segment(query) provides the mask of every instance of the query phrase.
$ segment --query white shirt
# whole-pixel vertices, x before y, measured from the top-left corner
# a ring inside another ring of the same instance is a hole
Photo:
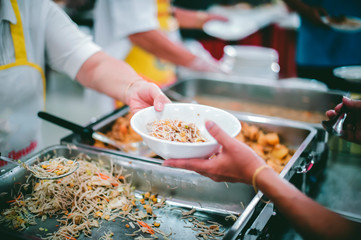
[[[38,111],[43,109],[43,83],[41,73],[35,68],[18,61],[19,65],[13,64],[15,60],[14,46],[9,23],[17,24],[17,19],[10,0],[0,0],[0,66],[8,65],[6,69],[0,70],[0,152],[11,157],[18,159],[33,151],[36,147],[40,148],[40,120],[36,115]],[[54,3],[48,0],[17,0],[24,34],[26,55],[27,61],[44,69],[45,63],[56,70],[65,73],[74,79],[82,64],[90,57],[101,49],[92,42],[90,37],[83,34],[64,12]],[[22,36],[15,39],[22,41]]]
[[[95,42],[101,46],[104,50],[107,53],[118,59],[124,60],[131,49],[132,45],[127,36],[137,33],[158,29],[157,9],[156,0],[98,0],[96,3],[94,13],[94,26]]]
[[[86,35],[80,31],[75,23],[53,2],[48,0],[18,0],[22,21],[26,43],[26,48],[29,61],[37,64],[44,69],[45,62],[53,69],[67,74],[74,79],[83,63],[91,56],[100,50],[100,47],[93,43],[91,37]],[[8,22],[17,23],[13,9],[9,0],[0,0],[0,65],[2,65],[14,62],[14,50]]]

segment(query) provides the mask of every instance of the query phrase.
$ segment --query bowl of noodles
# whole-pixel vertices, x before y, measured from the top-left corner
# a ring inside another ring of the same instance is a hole
[[[228,112],[220,109],[204,105],[187,103],[174,103],[170,104],[166,104],[162,112],[158,112],[152,107],[146,108],[134,114],[131,120],[131,127],[140,135],[151,150],[164,159],[195,158],[205,158],[209,157],[219,149],[219,145],[215,139],[210,135],[206,129],[205,124],[206,120],[211,120],[221,127],[226,133],[233,137],[237,136],[241,129],[241,125],[239,121],[235,116]]]

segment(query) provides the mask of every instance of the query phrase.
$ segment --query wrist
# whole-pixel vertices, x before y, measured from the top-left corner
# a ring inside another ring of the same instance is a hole
[[[292,185],[285,180],[280,177],[277,172],[276,172],[271,168],[267,168],[263,170],[257,175],[255,186],[274,203],[275,203],[279,201],[279,199],[284,199],[284,197],[288,195],[293,187],[292,186]]]
[[[196,14],[196,24],[194,24],[198,27],[197,28],[201,29],[207,20],[208,18],[208,13],[207,13],[203,11],[197,11]]]
[[[258,191],[257,183],[258,183],[257,181],[260,176],[261,178],[262,172],[263,172],[269,169],[270,169],[272,168],[267,165],[267,164],[263,164],[265,165],[262,165],[256,168],[253,173],[252,178],[252,185],[256,194]]]

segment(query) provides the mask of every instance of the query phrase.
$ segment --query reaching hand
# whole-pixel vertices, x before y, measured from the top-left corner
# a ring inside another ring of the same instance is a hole
[[[321,18],[323,16],[328,16],[328,14],[326,10],[322,8],[307,6],[307,8],[301,15],[314,24],[323,27],[328,27],[327,24],[324,23]]]
[[[347,113],[347,117],[345,121],[345,124],[342,138],[343,138],[348,141],[356,143],[361,144],[361,100],[352,100],[348,98],[344,97],[343,96],[342,102],[335,107],[334,110],[330,110],[326,112],[327,117],[331,119],[332,118],[336,116],[341,110],[341,107]]]
[[[322,8],[318,7],[314,7],[307,4],[302,1],[298,0],[284,0],[284,1],[289,7],[295,11],[296,11],[305,19],[314,24],[318,26],[324,27],[328,27],[328,25],[323,22],[321,18],[323,16],[328,17],[328,14],[326,10]]]
[[[189,10],[178,8],[174,8],[174,10],[175,16],[180,26],[180,28],[187,29],[202,29],[203,25],[207,22],[211,20],[225,21],[229,21],[228,20],[227,18],[220,15],[207,13],[208,12],[199,11]]]
[[[164,94],[161,90],[156,84],[148,82],[141,80],[143,81],[137,81],[132,85],[129,88],[126,93],[126,102],[129,106],[132,113],[136,112],[146,107],[154,106],[157,111],[162,111],[165,103],[172,103]]]
[[[210,55],[203,55],[201,56],[197,56],[191,63],[187,68],[191,69],[195,71],[203,72],[222,73],[226,73],[226,70],[222,67],[221,62],[220,62],[215,59]]]
[[[213,20],[221,21],[223,22],[227,22],[228,20],[229,19],[225,17],[217,14],[205,13],[206,14],[204,18],[203,17],[204,21],[202,24],[202,26],[207,22]]]
[[[206,125],[207,129],[212,136],[222,145],[221,151],[209,159],[172,159],[164,161],[163,165],[182,168],[195,171],[216,181],[241,182],[251,184],[253,172],[260,166],[266,164],[254,151],[245,144],[229,136],[219,127],[213,122],[207,120]]]

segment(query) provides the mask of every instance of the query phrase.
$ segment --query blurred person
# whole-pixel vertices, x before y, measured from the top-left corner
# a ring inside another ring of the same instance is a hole
[[[335,89],[339,89],[348,91],[355,90],[361,91],[360,85],[350,83],[333,75],[333,69],[337,67],[349,65],[361,65],[361,45],[359,44],[361,40],[361,31],[338,31],[325,24],[321,17],[332,19],[347,17],[356,17],[361,18],[361,1],[357,0],[347,0],[343,1],[333,0],[284,0],[288,7],[300,14],[301,20],[301,25],[298,30],[298,34],[296,48],[296,55],[297,73],[299,77],[317,79],[327,84],[329,88]]]
[[[89,37],[80,32],[76,25],[69,18],[56,4],[48,0],[36,0],[32,1],[20,0],[0,0],[0,27],[1,35],[0,46],[1,50],[0,57],[0,151],[2,155],[15,159],[20,159],[41,146],[40,120],[37,116],[37,112],[44,109],[45,95],[45,80],[44,67],[46,63],[53,69],[64,73],[77,80],[84,86],[106,94],[129,105],[132,111],[136,111],[142,108],[153,105],[160,112],[163,108],[163,104],[171,102],[156,85],[145,81],[127,64],[112,57],[101,51],[100,47],[94,44]]]
[[[361,224],[346,219],[322,206],[305,195],[290,183],[281,177],[272,169],[249,147],[245,144],[229,136],[213,122],[207,120],[206,127],[209,132],[218,142],[222,147],[221,151],[213,157],[209,159],[175,159],[165,160],[163,165],[173,167],[177,167],[191,170],[208,177],[218,182],[224,181],[231,182],[240,182],[248,184],[252,184],[256,192],[260,190],[270,199],[284,216],[289,220],[304,239],[358,239],[361,233]],[[348,140],[361,144],[361,101],[351,100],[344,97],[342,103],[326,113],[329,118],[334,117],[340,110],[343,105],[348,116],[347,119],[348,125],[343,137]]]
[[[198,11],[193,11],[177,8],[172,8],[169,1],[157,0],[135,0],[131,1],[123,0],[101,0],[96,2],[94,12],[94,18],[95,22],[94,29],[95,41],[107,52],[117,59],[123,59],[133,67],[136,71],[147,79],[156,83],[160,86],[165,86],[173,83],[176,79],[174,64],[192,69],[196,71],[211,72],[221,72],[220,64],[210,56],[206,57],[197,56],[186,49],[182,44],[178,30],[178,26],[185,28],[196,28],[201,29],[204,23],[210,20],[219,20],[224,21],[228,20],[223,17]]]
[[[168,0],[100,0],[95,2],[94,13],[94,34],[95,42],[101,46],[105,52],[118,59],[124,60],[140,75],[149,82],[153,82],[162,88],[171,85],[177,80],[176,71],[176,65],[188,68],[195,71],[206,72],[222,72],[221,64],[204,50],[202,55],[197,55],[188,50],[182,43],[178,28],[179,26],[187,28],[202,28],[203,24],[210,20],[219,20],[226,21],[226,19],[220,16],[197,11],[190,11],[178,8],[173,8]],[[113,99],[93,91],[87,90],[86,94],[90,100],[100,102],[109,111],[124,104],[115,100],[115,107]]]

